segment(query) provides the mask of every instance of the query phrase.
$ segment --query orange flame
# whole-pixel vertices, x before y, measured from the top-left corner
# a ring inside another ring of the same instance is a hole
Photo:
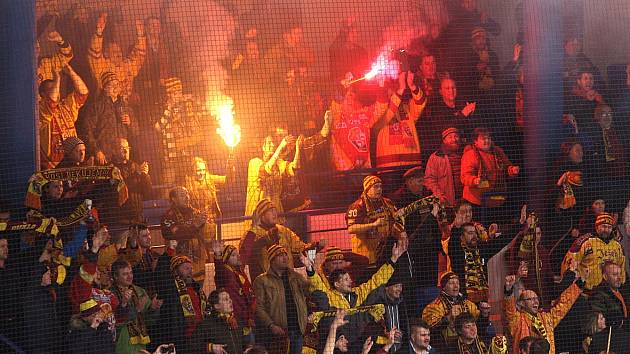
[[[226,145],[232,149],[238,145],[241,139],[241,127],[234,122],[233,102],[230,97],[226,97],[225,99],[211,103],[211,114],[217,119],[219,126],[216,130],[217,134],[223,139]]]

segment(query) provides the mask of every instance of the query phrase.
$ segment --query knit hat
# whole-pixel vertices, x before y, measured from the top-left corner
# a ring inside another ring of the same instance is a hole
[[[100,305],[92,298],[90,298],[80,304],[80,313],[81,317],[87,317],[91,315],[100,311]]]
[[[171,94],[183,90],[183,86],[181,81],[179,78],[175,77],[171,77],[164,80],[164,84],[165,90],[167,94]]]
[[[449,127],[442,131],[441,136],[442,140],[444,140],[449,134],[453,134],[454,133],[459,134],[459,130],[458,129],[453,127]]]
[[[101,84],[103,88],[113,81],[118,81],[118,79],[115,73],[110,71],[107,71],[102,73],[100,78],[101,80]]]
[[[229,259],[234,251],[236,251],[236,247],[232,245],[226,245],[223,250],[222,255],[222,261],[225,262]]]
[[[424,176],[424,170],[419,166],[415,167],[414,167],[406,171],[403,175],[403,179],[406,180],[410,178],[418,177],[423,178]]]
[[[65,153],[69,153],[73,151],[75,147],[82,144],[85,145],[85,144],[80,138],[71,136],[62,141],[62,146]]]
[[[259,219],[264,213],[272,208],[275,208],[274,204],[268,199],[263,199],[258,202],[252,216],[256,219]]]
[[[363,190],[364,192],[368,192],[372,186],[378,183],[381,183],[382,185],[382,180],[378,177],[377,176],[369,175],[370,176],[366,176],[363,181]]]
[[[475,27],[471,32],[471,38],[475,38],[475,37],[480,35],[484,35],[486,34],[486,30],[484,28],[480,27]]]
[[[604,224],[609,225],[613,225],[614,223],[613,217],[608,213],[604,213],[606,212],[599,214],[596,218],[595,222],[595,226],[596,228],[599,226]]]
[[[283,253],[288,254],[287,250],[282,246],[278,244],[274,244],[267,248],[267,258],[269,263],[271,263],[275,257]]]
[[[404,276],[401,271],[400,268],[396,267],[396,268],[391,276],[385,286],[388,287],[403,283]]]
[[[171,259],[170,266],[171,271],[174,272],[177,268],[179,266],[182,264],[187,263],[192,263],[192,261],[189,257],[181,255],[177,255],[179,256],[175,256]]]
[[[455,278],[459,278],[457,274],[453,272],[445,272],[440,279],[440,288],[444,288],[448,281],[451,279]]]
[[[325,254],[325,258],[324,262],[326,262],[336,260],[345,260],[342,250],[336,247],[329,247]]]

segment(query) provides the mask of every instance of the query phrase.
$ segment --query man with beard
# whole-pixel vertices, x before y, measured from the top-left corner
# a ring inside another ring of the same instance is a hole
[[[460,137],[459,130],[453,127],[449,127],[442,131],[442,142],[441,147],[430,156],[427,162],[425,171],[424,182],[425,186],[437,196],[446,207],[454,207],[457,199],[461,198],[463,190],[460,176],[461,170],[461,160]]]
[[[193,349],[192,336],[198,326],[202,323],[205,310],[205,296],[199,284],[193,280],[193,265],[191,259],[185,256],[170,257],[162,255],[170,260],[170,271],[164,269],[158,282],[158,298],[163,301],[157,326],[154,327],[155,337],[155,343],[174,343],[178,353],[196,353]]]
[[[617,240],[613,239],[613,217],[607,213],[601,213],[596,218],[595,224],[596,236],[589,234],[584,235],[575,241],[573,245],[564,258],[561,268],[562,274],[575,263],[579,272],[589,269],[589,276],[584,279],[586,283],[585,288],[589,290],[598,285],[603,279],[601,266],[604,262],[609,261],[619,265],[621,269],[622,282],[625,282],[626,277],[625,266],[625,257],[622,246]]]
[[[180,255],[185,255],[190,258],[194,266],[193,274],[196,280],[203,280],[205,272],[205,261],[209,253],[211,240],[207,231],[207,215],[194,208],[190,204],[190,197],[188,191],[183,187],[176,187],[170,191],[169,196],[171,207],[162,217],[161,228],[163,237],[167,240],[174,240],[178,242],[176,253]]]
[[[308,244],[304,242],[290,229],[279,223],[278,210],[275,204],[267,198],[259,201],[253,213],[252,227],[250,229],[241,240],[239,249],[243,264],[248,264],[251,278],[254,279],[269,269],[267,253],[267,249],[273,245],[279,245],[285,248],[289,253],[289,263],[293,268],[293,256],[306,250],[316,248],[323,249],[326,245],[326,239],[322,239],[317,243]]]
[[[589,304],[593,312],[599,312],[605,317],[607,325],[625,329],[629,326],[626,325],[628,316],[627,304],[630,300],[628,286],[622,283],[622,268],[616,264],[608,261],[603,264],[603,280],[597,287],[593,289],[593,292],[589,298]]]

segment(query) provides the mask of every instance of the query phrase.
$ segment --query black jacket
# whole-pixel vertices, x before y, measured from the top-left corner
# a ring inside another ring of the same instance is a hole
[[[219,317],[216,313],[210,314],[196,330],[193,334],[193,340],[195,344],[196,352],[201,353],[207,352],[208,348],[208,343],[223,345],[225,345],[224,350],[229,354],[243,354],[242,336],[242,328],[239,324],[236,329],[231,329],[226,320]]]
[[[600,312],[605,316],[607,325],[612,326],[619,327],[626,322],[627,318],[624,314],[623,307],[621,300],[614,295],[610,286],[602,280],[602,283],[592,290],[592,294],[589,298],[589,304],[592,310]],[[624,284],[619,290],[620,294],[625,302],[626,306],[630,306],[629,288]]]

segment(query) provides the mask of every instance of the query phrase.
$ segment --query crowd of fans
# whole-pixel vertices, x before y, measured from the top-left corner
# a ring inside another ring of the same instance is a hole
[[[366,80],[373,59],[361,45],[354,19],[344,23],[330,48],[329,78],[313,77],[314,54],[304,41],[301,25],[288,25],[278,43],[264,49],[264,36],[254,24],[245,20],[233,46],[226,92],[234,98],[236,114],[246,120],[256,102],[279,109],[258,114],[262,153],[249,161],[244,215],[251,218],[238,246],[217,238],[217,220],[223,216],[218,197],[219,187],[233,183],[238,173],[232,156],[223,176],[210,172],[209,114],[199,102],[205,94],[177,63],[182,54],[170,46],[163,21],[155,16],[135,23],[134,44],[123,51],[111,29],[117,22],[102,9],[92,14],[79,4],[63,16],[48,11],[38,19],[38,38],[55,47],[53,52],[38,56],[40,169],[28,180],[26,219],[4,212],[0,216],[0,341],[3,352],[50,353],[328,353],[457,353],[461,354],[629,352],[627,267],[623,243],[630,230],[627,156],[630,151],[630,70],[609,71],[608,83],[582,51],[579,36],[567,35],[564,44],[564,114],[558,118],[558,160],[547,173],[549,202],[539,210],[528,210],[526,188],[524,90],[521,43],[514,44],[513,57],[502,69],[490,40],[501,28],[469,0],[449,2],[451,22],[442,31],[413,41],[408,48],[384,53],[399,66],[395,80],[381,74]],[[345,217],[350,243],[324,236],[314,241],[286,220],[284,213],[308,209],[315,203],[347,207]],[[143,201],[164,198],[170,203],[156,230],[146,224]],[[344,190],[333,200],[315,197],[331,190]],[[201,285],[213,276],[216,290],[206,293]],[[160,248],[152,244],[151,230],[166,241]],[[499,270],[488,263],[499,258]],[[154,184],[169,187],[164,194]],[[499,287],[500,301],[491,295]]]

